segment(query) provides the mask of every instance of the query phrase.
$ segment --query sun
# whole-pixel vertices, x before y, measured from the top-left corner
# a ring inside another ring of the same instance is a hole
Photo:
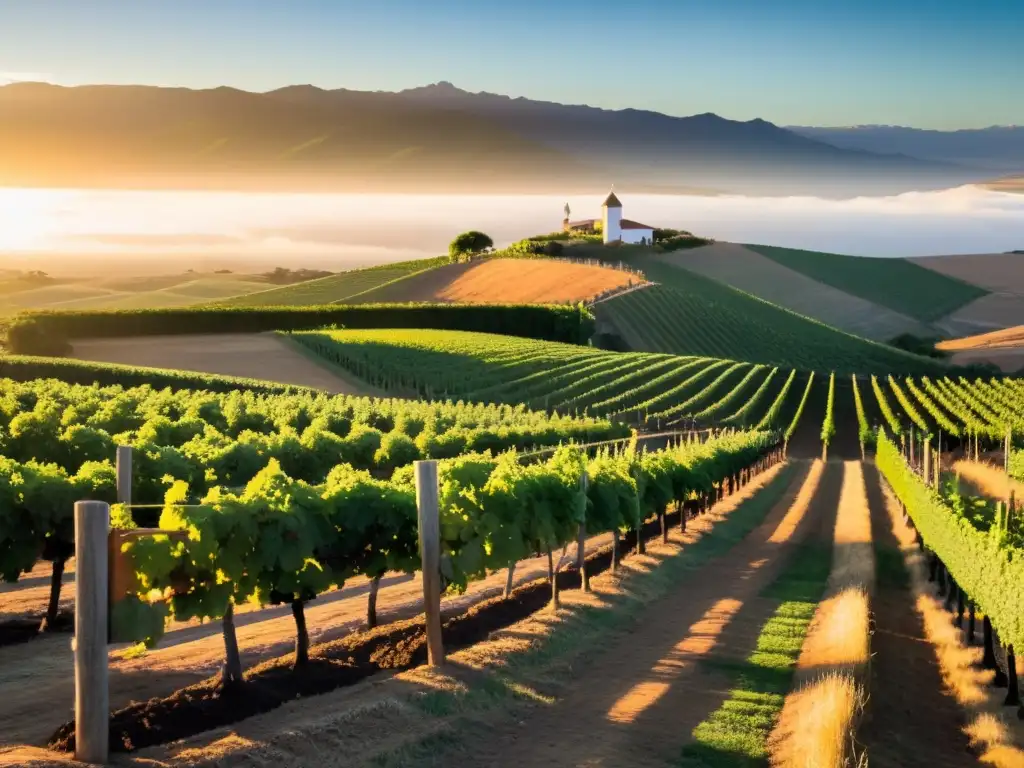
[[[51,190],[43,190],[12,188],[0,188],[0,252],[36,250],[45,248],[55,235],[56,221],[59,205],[58,193]]]

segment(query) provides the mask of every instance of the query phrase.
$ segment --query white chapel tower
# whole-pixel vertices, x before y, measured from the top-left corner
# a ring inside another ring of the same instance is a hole
[[[606,244],[614,242],[618,242],[622,240],[622,205],[612,190],[603,203],[602,212],[603,242]]]

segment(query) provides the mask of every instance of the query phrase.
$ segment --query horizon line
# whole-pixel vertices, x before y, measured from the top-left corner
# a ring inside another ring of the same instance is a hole
[[[44,79],[28,79],[4,78],[0,72],[0,89],[16,86],[34,85],[65,89],[92,88],[147,88],[201,92],[227,90],[253,95],[267,95],[292,88],[307,88],[326,93],[348,92],[353,93],[397,95],[414,91],[449,86],[452,90],[472,96],[491,96],[516,101],[520,100],[566,107],[576,107],[611,113],[634,112],[676,119],[690,119],[698,117],[714,117],[731,122],[746,124],[761,122],[786,130],[797,130],[806,128],[845,130],[878,128],[901,129],[935,133],[978,132],[992,130],[1024,130],[1024,125],[1014,124],[992,124],[983,127],[942,129],[936,128],[925,128],[895,123],[861,123],[830,125],[785,124],[777,123],[758,117],[747,120],[737,120],[709,111],[683,115],[632,107],[613,108],[599,107],[584,103],[573,104],[488,91],[470,91],[454,85],[451,81],[441,80],[398,90],[374,90],[350,88],[343,86],[333,88],[316,85],[312,83],[293,83],[265,90],[250,90],[226,84],[209,87],[193,87],[181,85],[142,83],[85,83],[67,84]]]

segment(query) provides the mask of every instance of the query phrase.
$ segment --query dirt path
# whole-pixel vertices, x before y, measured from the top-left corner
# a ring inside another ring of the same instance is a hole
[[[74,692],[73,667],[69,633],[41,638],[24,644],[0,647],[0,744],[43,743],[62,722],[71,718]],[[122,650],[111,650],[110,696],[112,709],[132,702],[166,694],[216,673],[223,660],[223,645],[219,622],[174,624],[155,649],[134,660],[122,658]],[[236,618],[237,635],[244,665],[290,652],[294,642],[294,623],[288,605],[254,610],[244,605]],[[354,580],[342,590],[324,595],[307,604],[306,614],[312,643],[341,638],[365,626],[367,582]],[[381,624],[421,613],[422,587],[418,574],[414,577],[395,574],[384,579],[378,598],[378,618]],[[454,612],[499,593],[505,586],[504,571],[471,585],[465,595],[444,600],[443,610]],[[516,571],[516,584],[546,576],[546,558],[536,558],[518,564]],[[610,543],[610,535],[602,535],[587,541],[588,553]],[[70,597],[72,590],[65,588],[65,594]]]
[[[873,768],[947,768],[977,765],[977,760],[968,753],[968,740],[962,731],[967,721],[955,698],[946,691],[938,661],[926,635],[922,617],[917,611],[900,551],[901,542],[894,532],[890,515],[899,513],[895,499],[884,490],[880,476],[872,463],[864,467],[868,503],[871,511],[872,535],[875,543],[877,570],[869,697],[864,718],[858,731],[858,738]]]
[[[833,538],[831,569],[827,585],[802,646],[791,688],[769,743],[772,765],[778,768],[797,768],[846,765],[851,756],[847,750],[857,710],[857,689],[861,684],[870,653],[870,595],[874,588],[875,566],[869,507],[866,496],[863,468],[861,461],[846,461]]]
[[[304,354],[286,340],[272,333],[254,334],[212,334],[75,340],[71,357],[90,361],[201,372],[258,379],[319,389],[335,394],[376,395],[366,384],[315,361],[311,355]]]
[[[728,696],[729,677],[699,662],[708,660],[741,661],[753,648],[760,627],[777,605],[759,594],[774,578],[794,546],[812,530],[825,529],[830,536],[842,478],[842,464],[804,464],[802,469],[764,523],[727,555],[702,566],[687,584],[649,607],[635,626],[610,636],[606,649],[576,671],[564,696],[551,707],[533,711],[523,722],[501,722],[458,750],[462,765],[499,766],[659,766],[674,763],[693,728]]]

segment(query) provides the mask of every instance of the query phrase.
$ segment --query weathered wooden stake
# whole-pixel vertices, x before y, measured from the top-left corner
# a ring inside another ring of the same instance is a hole
[[[441,627],[440,600],[441,587],[440,568],[439,498],[437,464],[434,459],[414,462],[422,577],[428,648],[428,663],[432,666],[442,665],[445,661]]]
[[[132,502],[132,448],[128,446],[117,446],[116,451],[116,494],[118,503],[130,506]]]
[[[505,588],[503,595],[506,599],[510,597],[512,593],[514,584],[514,575],[516,566],[516,562],[512,562],[508,565]]]
[[[585,549],[586,535],[586,513],[584,510],[584,517],[579,526],[577,538],[577,566],[581,579],[581,587],[584,592],[591,592],[589,577],[586,567],[586,553]],[[585,499],[587,494],[589,480],[586,472],[584,471],[581,477],[581,484]]]
[[[74,509],[76,571],[75,591],[74,648],[75,672],[75,717],[76,759],[83,762],[104,764],[109,758],[108,618],[108,540],[110,513],[109,505],[103,502],[78,501]]]
[[[547,550],[547,560],[548,574],[551,591],[551,606],[554,611],[560,610],[560,601],[557,580],[557,574],[554,567],[552,550],[549,546]]]

